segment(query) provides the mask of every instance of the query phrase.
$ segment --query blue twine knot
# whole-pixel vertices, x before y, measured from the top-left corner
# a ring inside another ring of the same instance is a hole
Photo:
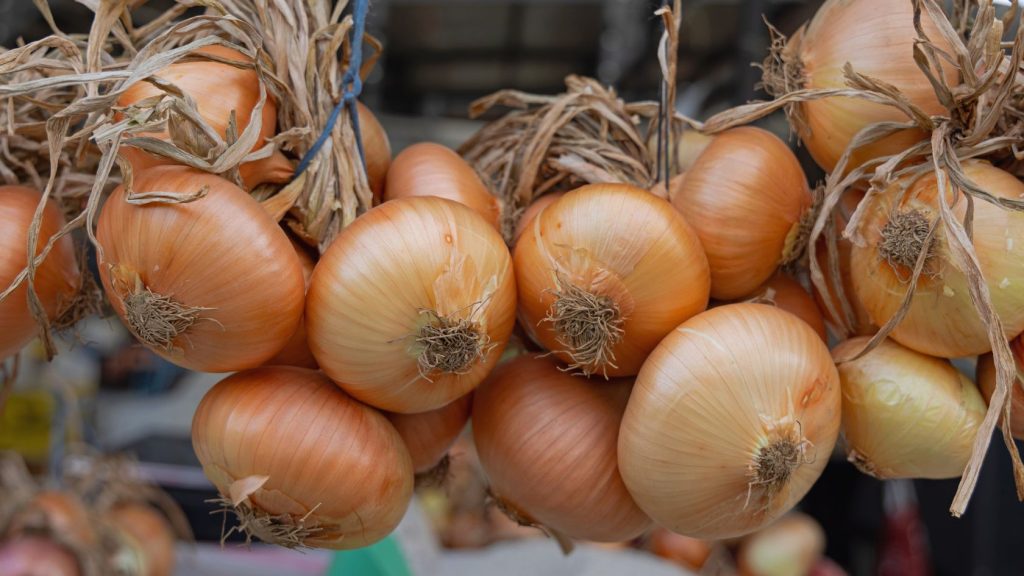
[[[302,158],[294,173],[293,180],[302,174],[320,150],[329,137],[343,109],[347,107],[352,121],[358,151],[364,170],[366,166],[357,106],[357,100],[363,87],[360,72],[362,61],[362,46],[369,0],[356,0],[353,7],[354,24],[352,33],[354,38],[349,64],[342,80],[343,95],[341,99],[332,111],[324,128],[313,145]]]

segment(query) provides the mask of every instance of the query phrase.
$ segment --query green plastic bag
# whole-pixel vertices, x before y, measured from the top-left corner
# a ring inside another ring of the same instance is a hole
[[[389,536],[381,541],[367,548],[336,553],[328,570],[326,576],[412,576],[403,554],[393,536]]]

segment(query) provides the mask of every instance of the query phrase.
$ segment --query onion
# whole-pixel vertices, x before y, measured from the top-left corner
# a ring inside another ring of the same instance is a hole
[[[514,238],[518,243],[518,240],[527,229],[530,224],[537,215],[548,206],[552,204],[564,196],[564,192],[555,192],[542,195],[531,203],[522,213],[519,217],[515,231]]]
[[[655,522],[675,532],[702,539],[718,539],[750,533],[772,522],[799,501],[821,474],[838,436],[840,421],[840,380],[825,344],[809,326],[791,314],[766,305],[745,303],[716,307],[685,322],[663,340],[648,359],[638,377],[621,425],[618,452],[623,479],[638,504]]]
[[[812,518],[801,513],[791,513],[763,530],[751,536],[743,542],[738,554],[738,562],[741,576],[796,576],[808,574],[821,558],[825,550],[826,538],[823,528]]]
[[[865,243],[852,248],[851,271],[855,292],[876,324],[884,325],[900,308],[930,223],[939,217],[939,201],[935,176],[930,172],[911,185],[904,181],[897,181],[870,205],[862,228]],[[972,302],[968,278],[956,265],[946,245],[944,226],[937,231],[907,314],[891,333],[892,338],[905,346],[929,355],[951,358],[981,354],[991,350],[987,331]],[[984,201],[974,201],[973,246],[990,293],[994,310],[1001,321],[1007,338],[1012,338],[1024,331],[1024,273],[1019,250],[1024,249],[1024,214]],[[1011,174],[980,161],[967,161],[962,164],[967,177],[981,188],[997,198],[1018,199],[1024,196],[1024,185]],[[951,210],[957,219],[964,221],[967,201],[962,198]]]
[[[399,436],[383,415],[349,397],[318,372],[292,367],[263,367],[229,376],[213,387],[199,404],[192,425],[193,446],[204,471],[241,521],[241,530],[264,541],[290,547],[303,546],[350,550],[372,544],[392,532],[403,516],[411,500],[413,475],[410,457]]]
[[[515,281],[507,248],[497,231],[467,207],[434,196],[394,199],[371,210],[346,227],[322,257],[315,270],[307,300],[307,329],[310,348],[324,372],[353,396],[369,404],[391,412],[412,413],[437,409],[470,392],[490,372],[507,344],[515,319]]]
[[[776,79],[794,88],[819,89],[847,89],[843,68],[849,63],[857,73],[895,86],[905,98],[929,115],[944,115],[949,113],[937,100],[934,88],[915,62],[914,49],[918,36],[914,27],[912,2],[887,0],[827,0],[819,9],[811,22],[791,39],[782,56],[786,61],[785,79]],[[795,104],[798,121],[795,125],[802,141],[817,163],[828,172],[832,171],[855,135],[867,126],[884,121],[906,122],[910,119],[895,107],[873,103],[861,98],[829,97]],[[859,149],[851,158],[848,166],[852,168],[872,159],[902,152],[928,135],[918,130],[906,130]],[[936,48],[948,54],[955,54],[926,11],[921,18],[923,29]],[[950,86],[958,84],[957,69],[952,63],[943,63],[943,75]]]
[[[473,396],[470,394],[432,411],[415,414],[404,414],[388,413],[386,416],[398,432],[407,447],[412,458],[414,473],[419,474],[428,473],[440,465],[447,472],[446,464],[449,450],[469,420]]]
[[[771,305],[795,315],[808,324],[820,336],[823,341],[827,341],[826,329],[822,314],[813,298],[798,281],[785,273],[777,273],[749,297],[749,301]]]
[[[858,337],[842,343],[833,350],[842,382],[843,398],[843,429],[848,451],[848,459],[864,472],[878,478],[952,478],[961,476],[971,455],[974,440],[986,412],[986,406],[976,387],[947,360],[930,357],[902,346],[892,340],[884,340],[873,350],[859,359],[851,359],[863,350],[870,337]]]
[[[192,61],[179,61],[155,73],[154,76],[173,84],[194,100],[201,117],[221,138],[225,138],[231,113],[235,113],[238,135],[248,127],[260,95],[259,78],[254,68],[240,67],[212,60],[197,59]],[[251,167],[242,166],[241,171],[247,188],[269,181],[284,183],[291,173],[282,174],[282,154],[272,159],[254,162]],[[153,166],[175,164],[172,159],[155,155],[125,144],[119,152],[131,165],[135,174]],[[261,148],[276,131],[277,107],[273,97],[268,93],[261,113],[259,136],[253,150]],[[164,95],[164,91],[147,81],[140,81],[127,88],[116,104],[124,108],[147,98]],[[221,45],[209,45],[196,50],[193,54],[202,54],[242,63],[252,63],[252,59],[238,51]],[[169,141],[171,136],[166,132],[136,134]]]
[[[711,555],[712,551],[711,545],[706,541],[677,534],[663,528],[659,527],[652,531],[650,539],[652,552],[658,556],[692,571],[700,571]]]
[[[108,511],[106,517],[116,530],[127,538],[131,546],[136,550],[141,561],[138,572],[139,576],[170,576],[174,574],[175,560],[175,535],[170,525],[163,515],[151,507],[143,504],[121,504]]]
[[[815,256],[819,261],[820,268],[824,273],[826,291],[820,290],[817,285],[813,286],[814,296],[819,308],[831,330],[841,339],[848,333],[854,336],[872,335],[878,331],[878,327],[872,322],[869,314],[855,294],[851,272],[852,243],[841,235],[859,202],[865,197],[864,191],[852,190],[841,197],[838,211],[835,213],[837,233],[836,246],[838,261],[839,281],[842,285],[842,297],[849,305],[848,314],[841,303],[838,282],[829,271],[831,264],[828,248],[828,240],[824,236],[819,239]],[[835,316],[828,307],[829,301],[837,313],[842,316]]]
[[[467,206],[479,214],[496,228],[500,229],[501,209],[496,197],[491,194],[473,168],[453,151],[441,145],[432,143],[420,143],[409,147],[396,156],[388,172],[384,195],[384,201],[415,196],[435,196],[455,201]]]
[[[5,291],[28,264],[28,234],[41,194],[37,191],[21,186],[0,186],[0,292]],[[61,313],[62,307],[72,299],[81,283],[71,238],[66,236],[58,242],[45,260],[36,268],[34,287],[49,318],[54,319]],[[38,327],[30,311],[27,280],[0,302],[0,361],[16,353],[38,334]],[[37,254],[42,251],[48,239],[62,227],[64,220],[56,204],[50,200],[44,210],[37,242]]]
[[[1020,369],[1024,355],[1024,344],[1019,337],[1011,343],[1011,350],[1013,351],[1016,362],[1018,374],[1018,383],[1012,387],[1011,394],[1012,405],[1011,410],[1011,431],[1014,437],[1024,440],[1024,390],[1020,383]],[[990,402],[996,386],[996,373],[991,353],[978,357],[976,372],[976,381],[986,402]]]
[[[380,198],[385,186],[386,178],[391,162],[391,151],[389,139],[383,127],[370,109],[357,100],[357,109],[359,118],[362,144],[364,152],[367,176],[370,187],[376,199]]]
[[[564,537],[609,542],[625,540],[639,536],[651,522],[634,502],[622,481],[617,464],[616,444],[621,416],[629,397],[631,381],[627,380],[593,383],[564,372],[552,360],[521,356],[500,366],[475,394],[473,409],[473,429],[475,445],[492,494],[501,509],[523,524],[537,525]]]
[[[56,535],[63,540],[85,547],[95,545],[98,541],[89,512],[81,500],[72,493],[52,490],[39,491],[28,503],[16,511],[8,523],[6,536],[15,536],[35,531],[45,531]]]
[[[34,535],[26,535],[4,542],[0,542],[0,573],[4,576],[79,576],[83,572],[75,554],[66,547],[51,539]]]
[[[695,229],[707,254],[711,272],[711,297],[718,299],[735,299],[749,294],[769,278],[778,266],[794,258],[807,231],[802,220],[811,204],[811,197],[804,173],[792,151],[776,136],[760,128],[742,127],[729,130],[716,136],[686,174],[679,192],[672,203]]]
[[[295,332],[282,349],[265,364],[269,365],[285,365],[316,369],[318,366],[308,346],[306,327],[304,318],[302,318]],[[305,288],[308,292],[310,280],[315,266],[315,262],[308,249],[294,238],[288,237],[301,265],[305,282]]]
[[[187,167],[171,166],[152,168],[135,177],[135,194],[154,193],[184,197],[204,190],[208,194],[195,202],[131,204],[123,187],[118,188],[104,206],[98,221],[99,269],[105,291],[113,307],[129,329],[146,346],[168,360],[189,369],[212,372],[237,370],[257,366],[275,355],[296,331],[303,308],[303,283],[301,266],[286,236],[255,199],[220,177]]]
[[[707,308],[709,281],[706,259],[696,234],[670,204],[641,189],[621,184],[593,184],[570,192],[540,212],[516,244],[514,257],[519,297],[519,312],[521,325],[533,339],[564,361],[588,374],[598,373],[611,377],[636,374],[648,353],[680,322]]]

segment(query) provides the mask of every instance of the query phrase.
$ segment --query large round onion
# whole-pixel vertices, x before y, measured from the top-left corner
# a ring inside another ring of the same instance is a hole
[[[926,356],[887,339],[860,359],[851,359],[863,350],[870,337],[860,337],[843,342],[832,351],[842,380],[843,402],[843,429],[850,461],[867,474],[880,478],[950,478],[961,476],[971,455],[974,440],[986,412],[986,407],[975,385],[947,360]]]
[[[918,37],[913,20],[913,2],[900,0],[827,0],[819,9],[810,24],[795,35],[782,55],[788,61],[789,88],[824,89],[847,88],[843,68],[848,64],[858,73],[895,86],[905,98],[928,114],[944,114],[949,112],[940,103],[931,84],[915,62],[914,49]],[[830,173],[855,135],[865,127],[883,121],[907,122],[909,118],[897,108],[860,99],[831,97],[795,104],[799,121],[795,125],[802,141],[818,164]],[[918,130],[905,130],[861,149],[852,157],[849,167],[855,167],[871,159],[901,152],[928,135]],[[940,50],[953,55],[952,48],[926,12],[921,19],[924,31]],[[953,64],[943,61],[943,75],[950,86],[958,83],[958,72]]]
[[[354,221],[337,238],[316,266],[308,295],[306,320],[309,345],[322,370],[353,396],[369,404],[391,412],[414,413],[439,408],[470,392],[490,371],[500,357],[512,331],[515,317],[515,283],[510,255],[499,233],[477,214],[455,201],[434,197],[410,197],[385,202]]]
[[[123,187],[119,187],[105,203],[96,230],[100,248],[98,262],[104,289],[116,313],[143,344],[170,361],[190,369],[213,372],[233,371],[260,365],[281,350],[295,332],[302,315],[304,287],[301,265],[283,230],[267,214],[255,199],[220,177],[187,167],[162,165],[135,176],[135,194],[157,192],[185,197],[202,190],[207,196],[192,202],[179,204],[153,203],[131,204]]]
[[[821,474],[839,433],[841,400],[838,374],[824,342],[807,324],[791,314],[763,304],[734,304],[714,308],[683,323],[657,346],[638,375],[620,430],[618,453],[623,479],[638,504],[654,521],[678,533],[698,538],[717,539],[747,534],[775,520],[799,501]]]
[[[28,236],[33,217],[42,195],[38,191],[22,186],[0,186],[0,273],[0,293],[7,289],[28,263]],[[54,247],[48,256],[36,270],[34,282],[35,289],[49,318],[54,319],[62,310],[62,305],[70,301],[79,287],[80,277],[70,237],[64,236]],[[27,281],[0,302],[0,361],[17,352],[36,336],[38,327],[30,312]],[[48,240],[65,222],[56,204],[50,201],[44,210],[37,242],[37,254],[42,251]]]
[[[521,356],[496,368],[493,375],[476,391],[473,409],[474,441],[493,496],[504,511],[521,523],[536,525],[566,537],[602,541],[622,541],[638,536],[649,524],[649,520],[634,502],[622,481],[617,464],[616,444],[621,416],[629,396],[631,383],[627,380],[596,383],[564,372],[550,359]]]
[[[409,455],[397,432],[383,415],[348,396],[317,371],[288,367],[263,367],[230,376],[213,387],[199,404],[192,425],[193,446],[204,471],[239,518],[243,531],[264,541],[291,547],[300,546],[346,549],[368,546],[392,532],[404,515],[412,494],[413,471]]]
[[[900,202],[900,188],[910,184],[901,180],[877,197],[878,201],[872,205],[862,228],[866,243],[852,247],[851,274],[856,295],[877,325],[881,326],[898,312],[930,222],[939,218],[938,191],[934,174],[930,173],[908,187]],[[919,280],[908,312],[891,334],[892,338],[903,345],[928,355],[951,358],[981,354],[991,350],[987,331],[972,302],[967,277],[953,262],[941,224],[933,242],[923,274]],[[1024,331],[1024,271],[1019,253],[1024,247],[1024,213],[1006,209],[981,200],[974,202],[973,246],[990,292],[994,309],[1002,322],[1007,337],[1012,338]],[[982,189],[998,198],[1019,199],[1024,196],[1024,184],[1007,172],[980,161],[968,161],[963,164],[966,175]],[[958,220],[963,220],[968,203],[962,198],[952,210]]]
[[[669,203],[641,189],[621,184],[592,184],[569,192],[539,213],[517,241],[514,254],[521,326],[533,339],[568,364],[585,372],[615,377],[635,374],[653,347],[680,322],[707,308],[709,284],[707,261],[696,233]]]

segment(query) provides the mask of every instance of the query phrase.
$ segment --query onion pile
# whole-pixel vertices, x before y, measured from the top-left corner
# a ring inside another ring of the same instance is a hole
[[[696,538],[717,539],[742,535],[763,527],[791,509],[818,478],[839,435],[841,399],[838,374],[827,349],[818,334],[796,316],[763,304],[734,304],[714,308],[683,323],[659,344],[640,371],[622,422],[618,450],[621,474],[636,503],[657,523],[673,531]]]
[[[612,377],[637,374],[645,358],[664,336],[684,320],[707,308],[709,285],[707,262],[696,233],[670,204],[642,190],[626,185],[587,185],[564,195],[535,216],[516,244],[514,258],[519,297],[519,315],[522,327],[532,338],[576,370]]]
[[[28,264],[28,241],[30,227],[42,194],[24,186],[0,186],[0,260],[0,291],[5,290]],[[65,235],[36,269],[34,287],[47,318],[54,320],[73,297],[81,282],[71,239]],[[37,335],[38,329],[31,312],[27,281],[23,283],[0,302],[0,361],[16,353]],[[48,239],[65,223],[56,203],[49,201],[44,208],[37,243],[37,255],[42,251]]]
[[[921,354],[887,339],[862,357],[854,359],[864,348],[870,338],[861,337],[848,340],[833,350],[842,383],[843,401],[843,430],[848,450],[848,458],[862,471],[878,478],[950,478],[961,476],[971,454],[974,440],[985,413],[985,404],[975,385],[946,360]]]

